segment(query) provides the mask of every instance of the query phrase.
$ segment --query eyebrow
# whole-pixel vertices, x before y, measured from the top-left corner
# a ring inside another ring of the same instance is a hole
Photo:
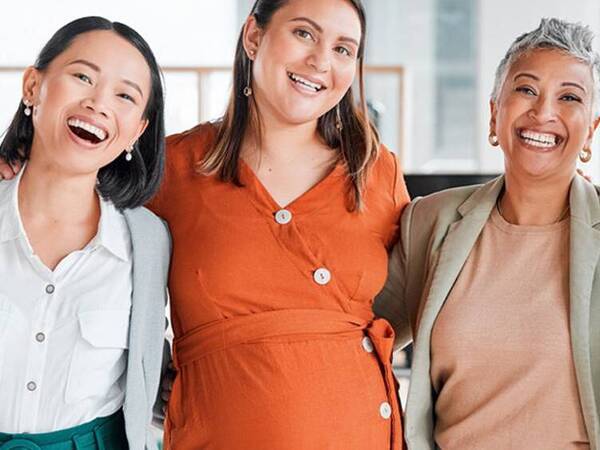
[[[77,64],[81,64],[87,66],[96,72],[101,74],[101,70],[99,66],[87,60],[83,59],[79,59],[71,61],[66,65],[69,66]],[[143,99],[144,97],[143,92],[138,84],[128,79],[124,79],[121,81],[134,89],[140,94]]]
[[[519,73],[514,77],[513,81],[515,81],[519,78],[521,77],[525,77],[530,78],[536,81],[540,81],[539,77],[529,73]],[[575,82],[570,82],[566,81],[566,82],[561,83],[561,86],[567,86],[574,87],[579,89],[585,93],[587,93],[586,89],[581,85]]]
[[[306,17],[297,17],[292,19],[291,18],[290,22],[303,22],[301,21],[307,22],[320,33],[322,33],[324,29],[313,20]],[[356,45],[358,48],[359,44],[356,39],[350,37],[344,36],[340,36],[339,40],[352,43]]]

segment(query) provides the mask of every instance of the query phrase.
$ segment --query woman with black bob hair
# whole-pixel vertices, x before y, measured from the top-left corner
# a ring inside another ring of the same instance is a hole
[[[164,312],[169,254],[169,235],[162,221],[141,206],[154,194],[160,182],[164,161],[163,89],[160,71],[150,47],[140,35],[128,26],[96,16],[77,19],[58,30],[43,48],[35,64],[24,72],[22,101],[0,145],[0,157],[23,168],[13,180],[0,182],[0,405],[0,447],[47,449],[136,449],[155,448],[149,426],[160,378],[164,344]]]

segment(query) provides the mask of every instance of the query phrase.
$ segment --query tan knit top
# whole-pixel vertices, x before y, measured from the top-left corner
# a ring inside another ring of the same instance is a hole
[[[538,449],[551,450],[590,449],[580,405],[570,342],[569,315],[569,219],[548,226],[522,226],[509,224],[494,209],[433,327],[431,346],[432,356],[431,375],[436,396],[435,411],[435,440],[441,449],[479,450]]]

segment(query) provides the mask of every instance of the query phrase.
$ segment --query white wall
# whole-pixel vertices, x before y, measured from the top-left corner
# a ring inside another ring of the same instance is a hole
[[[123,22],[135,29],[146,39],[152,48],[161,66],[228,66],[232,63],[238,27],[238,0],[178,0],[154,2],[141,0],[103,0],[99,2],[83,2],[79,0],[58,0],[54,1],[38,0],[3,2],[0,32],[0,68],[31,65],[41,48],[58,28],[76,18],[89,15],[101,15],[110,20]],[[197,85],[195,78],[184,75],[166,75],[166,119],[167,131],[171,133],[193,126],[198,120],[198,103],[194,98]],[[19,73],[0,76],[0,130],[4,130],[17,107],[21,94]],[[217,78],[210,92],[220,96],[225,104],[229,82],[228,78]],[[219,114],[222,106],[212,99],[208,107],[211,117]]]

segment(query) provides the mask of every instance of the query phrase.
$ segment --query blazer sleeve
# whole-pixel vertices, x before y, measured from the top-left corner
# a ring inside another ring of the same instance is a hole
[[[388,266],[388,276],[383,289],[376,297],[373,308],[376,316],[384,318],[390,322],[395,332],[395,348],[401,348],[412,342],[412,333],[406,288],[409,275],[410,245],[411,227],[414,209],[419,200],[418,197],[405,208],[400,220],[400,236],[398,241],[391,250]]]
[[[165,417],[165,412],[168,399],[164,399],[165,393],[167,397],[171,389],[164,389],[163,386],[168,385],[174,376],[174,372],[171,365],[172,357],[171,347],[169,341],[165,337],[163,344],[163,350],[160,382],[157,394],[153,407],[153,424],[162,429]],[[169,264],[166,273],[162,275],[165,277],[164,301],[165,307],[168,307],[169,301],[169,293],[167,285]],[[163,224],[166,230],[168,242],[168,253],[170,259],[172,255],[172,239],[165,221],[163,220]],[[165,332],[169,327],[169,322],[167,317],[165,317]]]

